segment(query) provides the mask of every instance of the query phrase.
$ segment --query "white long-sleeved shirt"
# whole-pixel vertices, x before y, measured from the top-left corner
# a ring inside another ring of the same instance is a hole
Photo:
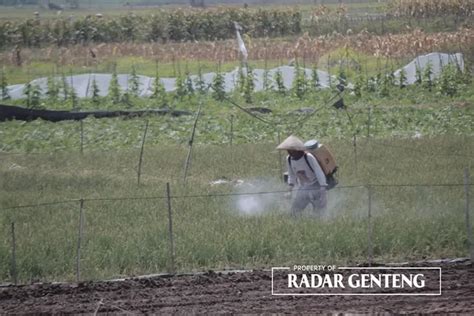
[[[288,156],[287,159],[288,181],[288,185],[293,185],[297,184],[300,186],[309,185],[317,183],[321,186],[327,186],[326,177],[315,157],[309,153],[304,153],[307,157],[308,162],[307,164],[306,160],[303,156],[296,160],[291,157],[291,168],[290,166]],[[309,168],[308,163],[312,166]],[[314,172],[310,169],[313,168]]]

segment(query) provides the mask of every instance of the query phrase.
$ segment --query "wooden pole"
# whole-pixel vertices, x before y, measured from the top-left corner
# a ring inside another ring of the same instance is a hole
[[[328,79],[329,81],[328,84],[330,88],[332,83],[331,84],[332,79],[331,81],[330,66],[330,60],[331,56],[329,55],[328,54],[327,65]]]
[[[278,154],[279,168],[279,178],[280,180],[283,176],[282,156],[282,155],[280,150],[278,150]],[[281,142],[280,131],[277,131],[277,140],[278,142],[277,147]]]
[[[465,212],[465,216],[467,233],[469,249],[471,263],[474,262],[474,243],[470,218],[470,195],[469,197],[470,189],[470,179],[469,172],[468,168],[465,168],[464,175],[465,197],[466,197]]]
[[[231,148],[233,144],[233,122],[234,118],[233,114],[231,114],[230,119],[230,144]]]
[[[369,140],[370,136],[371,114],[371,108],[369,105],[368,109],[368,113],[367,134],[367,141]]]
[[[370,266],[372,265],[373,255],[372,234],[372,190],[371,186],[367,186],[368,192],[368,236],[367,234],[368,242],[368,265]]]
[[[195,132],[200,114],[202,106],[202,102],[200,102],[198,112],[197,112],[192,131],[190,139],[188,145],[189,143],[189,148],[187,158],[185,164],[183,180],[186,185],[187,174],[191,159],[193,143],[194,142]]]
[[[143,157],[145,141],[146,139],[149,122],[147,119],[146,122],[143,136],[142,141],[139,159],[137,174],[137,184],[140,185],[141,173]]]
[[[16,256],[16,247],[15,228],[15,224],[13,221],[11,224],[11,234],[12,248],[11,267],[11,273],[13,284],[17,285],[18,283],[17,269]]]
[[[76,266],[76,278],[77,282],[80,282],[80,264],[81,250],[81,246],[83,231],[83,211],[84,201],[82,198],[80,201],[80,214],[79,218],[78,239],[77,249]]]
[[[353,138],[354,157],[355,172],[356,171],[357,173],[358,167],[357,150],[357,140],[356,133],[354,133]]]
[[[80,134],[81,132],[80,139],[80,152],[82,156],[83,153],[83,133],[84,135],[83,128],[83,120],[80,120]]]
[[[170,184],[166,182],[166,192],[167,196],[168,212],[169,231],[170,251],[171,265],[170,269],[170,273],[174,274],[175,272],[175,252],[173,234],[172,213],[171,203]]]
[[[357,171],[357,132],[358,132],[355,127],[354,123],[347,109],[348,108],[345,108],[345,112],[348,118],[348,119],[353,131],[353,141],[354,155],[354,159],[355,169],[357,173]]]

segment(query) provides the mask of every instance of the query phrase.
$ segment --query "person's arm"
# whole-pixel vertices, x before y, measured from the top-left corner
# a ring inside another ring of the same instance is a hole
[[[291,188],[294,187],[294,186],[296,182],[296,176],[292,167],[290,166],[289,159],[292,159],[288,156],[287,155],[286,162],[288,173],[288,184]]]
[[[326,177],[322,169],[316,159],[312,154],[307,154],[308,162],[313,170],[314,170],[316,178],[317,178],[318,182],[321,187],[326,187],[327,185],[326,181]]]

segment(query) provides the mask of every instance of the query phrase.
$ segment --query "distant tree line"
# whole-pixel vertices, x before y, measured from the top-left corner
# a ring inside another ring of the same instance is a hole
[[[21,5],[35,5],[39,4],[39,0],[0,0],[0,5],[10,6]]]
[[[6,48],[15,46],[36,47],[51,45],[64,46],[74,44],[80,44],[110,42],[156,42],[179,41],[214,40],[235,38],[234,21],[243,26],[244,32],[253,37],[267,36],[271,37],[301,34],[302,15],[299,11],[290,9],[250,10],[230,8],[220,8],[205,10],[161,10],[151,15],[142,16],[128,15],[111,18],[106,18],[99,16],[90,16],[72,19],[67,18],[49,19],[45,20],[31,19],[20,21],[0,21],[0,48]]]

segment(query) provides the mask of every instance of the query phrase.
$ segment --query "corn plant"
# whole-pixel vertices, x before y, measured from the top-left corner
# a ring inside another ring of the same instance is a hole
[[[460,16],[471,16],[474,9],[474,3],[469,0],[391,0],[389,3],[389,10],[397,16],[407,16],[419,18],[423,18],[437,16],[453,15]]]

